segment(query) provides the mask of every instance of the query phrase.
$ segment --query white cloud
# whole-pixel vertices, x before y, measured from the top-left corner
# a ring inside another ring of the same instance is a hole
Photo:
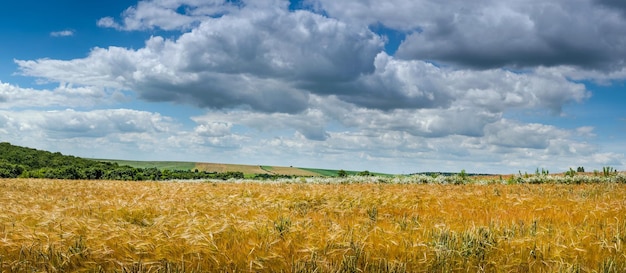
[[[122,18],[122,23],[117,23],[113,17],[104,17],[98,20],[97,25],[101,27],[114,28],[120,30],[131,31],[158,28],[166,30],[190,29],[196,24],[208,18],[222,16],[238,9],[237,5],[231,1],[219,0],[205,0],[201,1],[195,0],[146,0],[144,1],[139,1],[137,5],[128,8],[121,14]]]
[[[490,144],[503,147],[513,148],[547,149],[551,141],[570,137],[569,136],[569,132],[555,128],[556,127],[540,124],[521,124],[504,119],[503,119],[498,122],[487,126],[486,130],[487,140]]]
[[[600,152],[596,146],[574,139],[579,132],[590,132],[588,128],[570,131],[546,125],[521,123],[504,119],[487,124],[482,135],[447,134],[436,137],[413,134],[397,125],[379,126],[374,123],[356,123],[346,128],[328,125],[337,122],[320,111],[295,114],[268,114],[249,112],[234,113],[212,112],[194,119],[196,126],[188,130],[171,118],[155,113],[124,109],[104,110],[80,111],[71,110],[57,111],[0,111],[0,130],[4,134],[3,141],[56,151],[62,148],[63,152],[83,156],[162,160],[190,160],[255,164],[272,164],[330,168],[363,169],[393,172],[436,171],[458,171],[462,168],[487,172],[513,172],[518,169],[531,171],[538,167],[548,167],[554,172],[564,170],[572,164],[579,164],[591,168],[599,168],[604,165],[623,166],[623,154]],[[320,128],[326,128],[324,142],[299,133],[298,125],[306,127],[308,119],[325,125]],[[290,129],[295,130],[282,136],[266,133]],[[271,124],[266,130],[256,122]],[[288,119],[293,124],[285,124]]]
[[[616,70],[610,71],[604,71],[596,69],[585,69],[579,68],[572,66],[555,66],[557,67],[543,68],[536,69],[542,73],[562,76],[576,81],[589,80],[593,81],[602,85],[610,85],[612,81],[621,81],[626,80],[626,66]]]
[[[52,90],[42,90],[30,88],[23,88],[7,83],[0,82],[0,109],[23,108],[67,107],[92,107],[96,105],[109,104],[113,103],[117,98],[124,95],[114,91],[108,91],[101,87],[95,86],[74,86],[71,84],[65,84],[61,83],[58,87]]]
[[[297,114],[277,113],[260,113],[249,111],[210,112],[203,116],[195,117],[191,119],[200,124],[230,124],[228,125],[236,124],[245,126],[261,132],[270,132],[278,130],[292,129],[297,131],[308,139],[317,140],[321,141],[326,139],[328,135],[326,131],[326,127],[329,121],[329,117],[319,109],[308,109],[305,111]]]
[[[571,82],[563,75],[552,73],[544,73],[545,69],[531,70],[520,73],[516,73],[503,69],[477,70],[439,67],[423,61],[415,60],[399,60],[389,56],[385,53],[379,53],[374,62],[376,68],[374,73],[364,75],[351,84],[343,85],[341,91],[335,92],[339,97],[348,102],[371,108],[385,109],[404,108],[447,108],[456,105],[466,108],[473,108],[477,107],[492,112],[502,112],[509,109],[522,108],[544,108],[549,109],[556,113],[560,113],[562,105],[573,102],[581,102],[590,96],[584,85]]]
[[[194,131],[200,136],[219,137],[227,135],[231,133],[232,124],[225,122],[207,122],[197,126]]]
[[[117,23],[115,21],[113,17],[104,17],[102,18],[101,18],[97,21],[97,25],[101,27],[109,28],[122,29],[122,27]]]
[[[75,32],[72,30],[61,30],[63,31],[58,31],[52,32],[51,31],[50,36],[55,37],[64,37],[73,36]]]
[[[145,133],[165,133],[173,130],[175,126],[172,122],[170,118],[164,117],[159,114],[127,109],[116,109],[81,111],[77,111],[70,109],[60,111],[35,111],[31,110],[19,111],[1,111],[2,115],[9,121],[5,123],[5,128],[8,128],[17,133],[27,134],[32,133],[45,137],[54,138],[102,137],[114,134]]]

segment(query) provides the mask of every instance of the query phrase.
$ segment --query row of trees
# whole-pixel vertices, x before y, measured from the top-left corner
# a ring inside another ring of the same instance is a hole
[[[194,179],[239,179],[244,178],[243,172],[234,172],[218,173],[193,170],[160,170],[156,168],[135,168],[128,166],[121,166],[115,163],[103,162],[71,156],[66,156],[59,153],[54,153],[28,148],[16,146],[6,143],[0,143],[0,178],[40,178],[63,179],[97,179],[120,180],[174,180],[179,179],[183,180]]]

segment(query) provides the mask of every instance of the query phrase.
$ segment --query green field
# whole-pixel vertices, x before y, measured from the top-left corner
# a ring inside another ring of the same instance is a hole
[[[316,173],[322,176],[338,176],[338,174],[339,170],[324,169],[308,168],[301,168],[301,169]],[[363,171],[354,171],[346,170],[345,172],[349,175],[357,175]],[[371,175],[380,176],[394,176],[390,174],[380,173],[376,173],[372,172]]]
[[[98,161],[114,163],[129,166],[136,168],[156,168],[162,170],[192,170],[196,169],[214,172],[241,171],[246,175],[253,175],[265,173],[272,174],[303,176],[328,176],[333,177],[338,175],[339,170],[308,168],[289,167],[269,166],[264,165],[260,166],[253,165],[231,164],[205,163],[169,161],[142,161],[122,160],[100,159],[93,159]],[[354,171],[346,170],[347,175],[358,175],[362,171]],[[371,173],[372,175],[381,176],[392,176],[391,174],[377,173]]]
[[[193,170],[196,166],[196,162],[188,162],[166,161],[142,161],[120,160],[98,159],[93,159],[95,160],[105,162],[116,163],[121,166],[125,165],[130,166],[136,168],[156,168],[162,170],[166,169],[169,170]]]

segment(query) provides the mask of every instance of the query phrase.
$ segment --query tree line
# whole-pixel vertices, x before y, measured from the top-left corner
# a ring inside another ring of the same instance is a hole
[[[165,180],[214,179],[242,179],[245,175],[241,172],[229,172],[221,173],[192,170],[160,170],[156,168],[136,168],[115,163],[98,161],[72,156],[63,155],[57,152],[50,152],[12,145],[3,141],[0,145],[0,178],[37,178],[60,179],[125,180],[137,181],[142,180]]]

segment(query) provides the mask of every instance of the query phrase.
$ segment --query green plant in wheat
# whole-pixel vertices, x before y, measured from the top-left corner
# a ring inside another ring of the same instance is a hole
[[[571,168],[568,168],[570,169],[563,174],[568,177],[572,177],[576,175],[577,172]]]
[[[288,233],[292,225],[291,220],[289,217],[280,216],[275,222],[274,220],[274,226],[275,230],[279,233],[280,237],[284,237],[286,233]]]
[[[372,207],[367,209],[367,213],[368,217],[369,218],[371,222],[376,222],[378,217],[378,210],[376,206],[374,206]]]
[[[608,167],[603,167],[603,174],[606,178],[607,177],[615,173],[616,171],[612,168],[614,167],[606,166]]]

